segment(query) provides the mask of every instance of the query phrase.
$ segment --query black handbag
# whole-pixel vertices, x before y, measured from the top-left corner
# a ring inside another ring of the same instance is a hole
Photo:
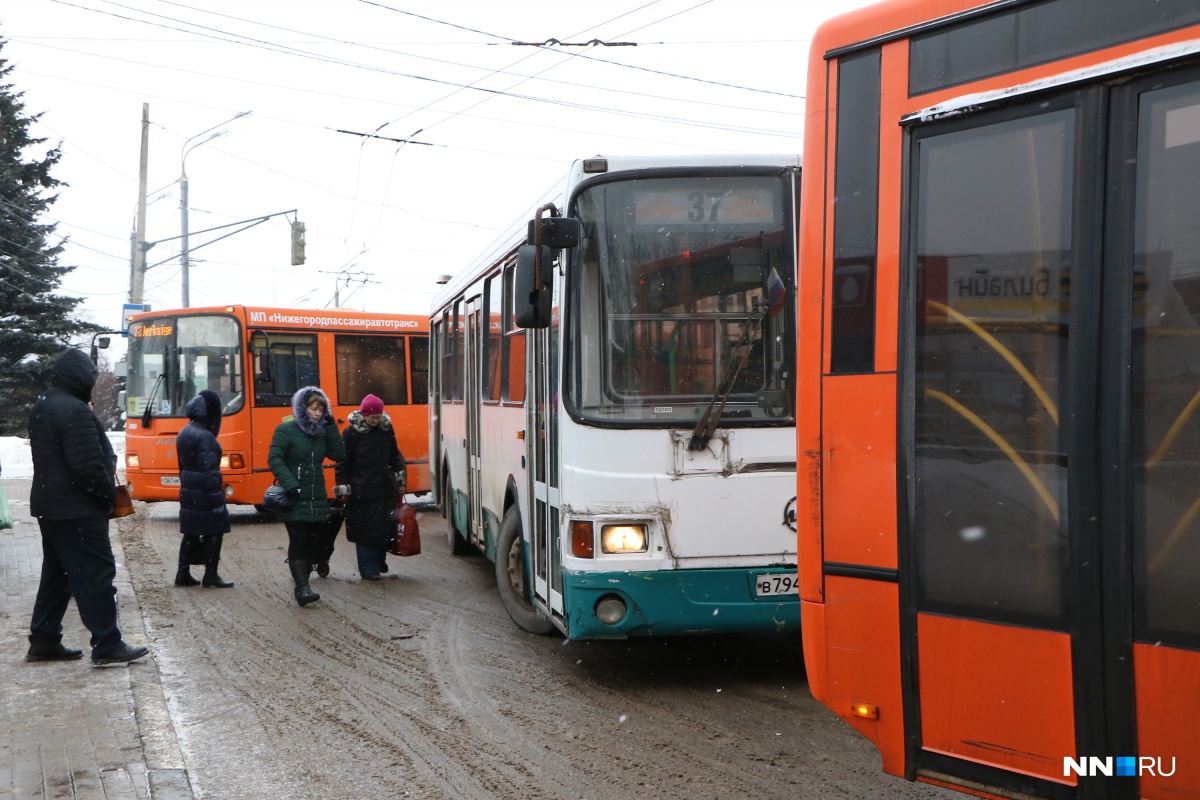
[[[275,484],[267,488],[263,498],[262,505],[264,509],[277,513],[285,513],[291,510],[295,503],[295,498],[291,495],[280,485]]]

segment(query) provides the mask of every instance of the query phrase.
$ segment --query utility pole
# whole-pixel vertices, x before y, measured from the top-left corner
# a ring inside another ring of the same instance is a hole
[[[132,240],[131,263],[131,277],[129,302],[133,304],[142,304],[145,270],[145,249],[144,245],[147,189],[149,121],[148,103],[143,103],[142,115],[138,202],[135,226],[135,230],[131,236]]]

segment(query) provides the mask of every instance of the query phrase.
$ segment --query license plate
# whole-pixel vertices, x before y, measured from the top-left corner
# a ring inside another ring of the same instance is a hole
[[[160,484],[164,486],[180,486],[180,478],[176,476],[164,476],[160,478]]]
[[[780,574],[762,574],[755,577],[755,587],[757,596],[798,595],[799,588],[798,576],[794,574],[784,573]]]

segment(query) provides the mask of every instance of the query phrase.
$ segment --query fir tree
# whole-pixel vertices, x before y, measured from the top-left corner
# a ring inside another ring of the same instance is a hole
[[[41,115],[27,116],[21,93],[8,80],[13,67],[2,55],[6,40],[0,37],[0,410],[0,435],[26,435],[28,412],[37,396],[48,387],[50,365],[71,339],[100,328],[74,318],[75,308],[83,299],[55,294],[62,280],[74,267],[58,265],[62,244],[53,242],[55,225],[40,221],[57,197],[57,189],[64,185],[49,174],[62,155],[60,146],[45,147],[46,139],[31,137],[29,127]]]

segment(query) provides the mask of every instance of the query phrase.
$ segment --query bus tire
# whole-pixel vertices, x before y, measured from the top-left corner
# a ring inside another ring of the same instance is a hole
[[[470,554],[473,548],[464,535],[456,530],[453,509],[453,493],[447,472],[443,485],[445,489],[443,506],[444,514],[447,520],[448,542],[451,554],[457,556]]]
[[[502,604],[514,622],[524,631],[539,635],[548,635],[556,629],[553,624],[530,600],[531,593],[528,584],[518,507],[514,504],[505,514],[498,537],[495,564],[495,574]]]

